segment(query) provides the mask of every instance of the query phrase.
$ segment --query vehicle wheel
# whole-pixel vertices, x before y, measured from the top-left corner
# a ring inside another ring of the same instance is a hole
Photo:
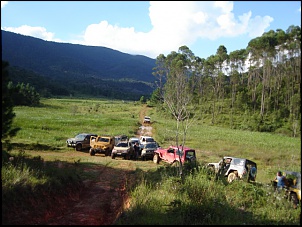
[[[213,166],[208,166],[207,169],[208,169],[208,173],[213,174],[215,174],[215,167]]]
[[[291,193],[290,196],[290,200],[292,201],[294,209],[295,208],[296,209],[299,202],[296,194],[295,193]]]
[[[228,176],[228,182],[230,183],[235,180],[237,180],[237,178],[236,174],[232,172],[232,174],[231,172]]]
[[[95,151],[92,149],[91,148],[89,152],[90,156],[94,156],[95,155]]]
[[[82,149],[82,144],[76,144],[76,148],[75,146],[76,151],[81,151]]]
[[[160,160],[160,158],[158,154],[154,154],[153,161],[155,164],[158,164]]]
[[[105,154],[105,156],[110,156],[110,150],[108,149],[106,149]]]
[[[178,161],[174,161],[171,165],[171,166],[173,170],[174,174],[179,175],[180,175],[180,174],[182,170],[180,168],[180,162]]]
[[[177,167],[177,169],[180,165],[179,161],[174,161],[176,162],[173,162],[171,166],[173,167]]]
[[[130,160],[131,158],[130,154],[126,154],[125,159],[126,160]]]

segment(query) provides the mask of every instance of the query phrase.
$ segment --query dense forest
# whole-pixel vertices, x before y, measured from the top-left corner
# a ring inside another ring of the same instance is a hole
[[[195,56],[189,48],[185,46],[180,47],[178,52],[172,52],[167,56],[159,55],[156,60],[156,67],[154,73],[158,80],[158,86],[150,100],[150,104],[155,103],[167,104],[167,100],[175,105],[169,107],[172,112],[179,109],[177,120],[182,120],[185,107],[193,106],[197,117],[211,116],[211,125],[223,125],[232,128],[264,132],[277,132],[295,137],[301,135],[301,111],[300,107],[301,67],[301,28],[297,26],[290,26],[285,32],[279,28],[276,32],[272,30],[250,41],[246,49],[236,50],[227,55],[227,50],[222,44],[217,50],[216,54],[204,59]],[[224,73],[228,71],[228,76]]]

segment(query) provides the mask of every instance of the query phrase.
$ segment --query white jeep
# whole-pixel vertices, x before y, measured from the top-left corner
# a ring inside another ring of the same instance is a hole
[[[228,182],[230,183],[234,180],[241,179],[246,179],[248,182],[257,180],[256,179],[257,171],[257,167],[256,163],[250,160],[242,158],[239,158],[226,156],[217,163],[209,163],[207,164],[207,168],[214,172],[217,176],[221,176],[226,177]]]

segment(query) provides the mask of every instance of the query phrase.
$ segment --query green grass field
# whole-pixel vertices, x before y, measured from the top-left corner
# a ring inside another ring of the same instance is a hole
[[[156,204],[165,205],[161,200],[164,196],[167,201],[172,201],[180,196],[179,191],[175,192],[171,184],[174,178],[162,177],[161,183],[152,173],[158,173],[161,167],[156,167],[152,161],[142,162],[131,162],[127,165],[121,165],[119,160],[112,160],[108,157],[92,157],[87,153],[80,152],[81,156],[71,148],[66,147],[66,139],[72,137],[81,132],[87,132],[110,135],[124,134],[133,137],[141,124],[140,113],[144,109],[144,105],[138,102],[126,102],[115,100],[47,99],[42,99],[42,107],[14,107],[15,116],[14,125],[22,128],[15,137],[11,140],[13,153],[24,151],[27,155],[40,156],[45,160],[54,161],[60,160],[72,163],[79,161],[88,165],[97,164],[118,168],[129,168],[134,171],[143,170],[146,174],[141,175],[142,183],[132,190],[132,194],[135,206],[128,215],[128,219],[121,220],[118,224],[126,224],[133,223],[142,224],[144,216],[135,222],[131,218],[144,212],[146,200],[152,201],[151,206],[154,211],[145,223],[154,224],[165,224],[169,223],[168,219],[156,216]],[[235,130],[207,125],[198,119],[188,130],[186,145],[196,150],[197,158],[200,168],[208,162],[218,162],[222,156],[233,156],[251,159],[256,162],[258,167],[257,182],[262,185],[270,184],[278,170],[301,171],[301,138],[293,138],[274,134]],[[254,200],[255,204],[248,207],[247,211],[255,214],[248,217],[246,223],[259,224],[293,224],[300,223],[297,217],[299,210],[292,210],[284,216],[284,208],[280,209],[274,214],[276,207],[268,208],[266,204],[273,203],[268,199],[264,201],[263,188],[258,189],[254,186],[236,184],[226,187],[203,178],[202,171],[194,179],[187,179],[185,184],[178,189],[184,192],[184,187],[189,188],[195,197],[200,199],[198,204],[184,195],[188,192],[182,194],[181,199],[186,205],[184,213],[192,213],[196,207],[203,203],[209,208],[213,205],[208,201],[202,201],[200,193],[208,192],[210,198],[224,204],[223,197],[231,196],[234,201],[230,200],[226,206],[230,208],[230,213],[237,202],[245,204],[244,200],[252,201],[257,195],[260,200]],[[156,108],[147,108],[146,115],[151,116],[153,137],[163,148],[175,143],[175,121],[163,114],[156,111]],[[243,220],[231,222],[231,218],[221,221],[222,216],[215,218],[205,217],[203,224],[225,224],[229,223],[242,224]],[[241,191],[240,195],[232,195],[234,191]],[[157,218],[162,218],[163,222],[153,222]],[[176,220],[174,224],[186,224]],[[220,209],[211,211],[217,214]],[[198,181],[205,186],[196,185]],[[163,191],[173,191],[167,194]],[[201,223],[192,221],[191,224]],[[234,215],[239,215],[236,211]],[[254,220],[256,216],[258,220]]]

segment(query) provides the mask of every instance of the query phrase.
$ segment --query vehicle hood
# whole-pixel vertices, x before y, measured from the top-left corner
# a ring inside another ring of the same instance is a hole
[[[127,147],[114,147],[114,150],[119,151],[125,151],[131,148]]]
[[[69,142],[76,142],[81,140],[74,138],[70,138],[66,140]]]

